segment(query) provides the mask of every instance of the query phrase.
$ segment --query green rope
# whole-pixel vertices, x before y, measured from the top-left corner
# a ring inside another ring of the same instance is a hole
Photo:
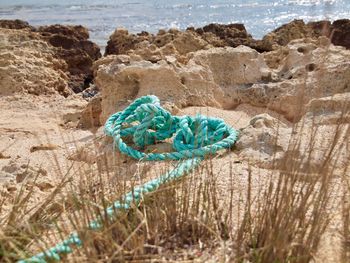
[[[117,201],[105,210],[107,217],[112,218],[118,210],[128,210],[133,202],[138,206],[143,194],[150,193],[156,190],[162,185],[189,173],[198,166],[205,156],[216,153],[217,151],[230,148],[237,140],[237,131],[225,123],[222,119],[214,118],[210,118],[200,115],[193,117],[185,116],[181,117],[172,115],[160,106],[159,99],[155,96],[151,95],[138,98],[123,111],[114,114],[110,116],[105,125],[105,133],[113,138],[115,146],[122,152],[129,156],[142,161],[171,160],[180,160],[176,167],[171,171],[138,187],[134,188],[132,192],[125,194],[121,202]],[[53,260],[57,261],[61,260],[61,256],[71,253],[73,246],[81,246],[82,242],[77,232],[73,232],[67,239],[53,247],[28,259],[18,261],[24,263],[33,262],[42,263]],[[156,143],[174,137],[173,142],[174,152],[166,153],[145,153],[141,151],[145,146]],[[89,223],[89,229],[96,230],[102,228],[102,221],[100,217]],[[139,150],[133,148],[127,145],[123,139],[127,136],[132,136],[134,143]]]

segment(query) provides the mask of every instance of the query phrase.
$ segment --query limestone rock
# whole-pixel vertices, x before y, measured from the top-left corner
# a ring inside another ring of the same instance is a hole
[[[32,25],[31,27],[28,22],[21,20],[18,19],[14,20],[1,20],[0,18],[0,28],[11,29],[28,29],[32,31],[35,31],[35,29]]]
[[[338,45],[346,47],[348,49],[350,49],[350,20],[348,19],[340,19],[342,20],[337,20],[332,23],[330,36],[331,40],[334,45]]]
[[[132,54],[140,56],[143,59],[154,63],[163,59],[168,55],[173,55],[179,57],[198,50],[205,49],[209,43],[202,39],[199,34],[193,31],[186,31],[182,32],[174,29],[167,30],[169,31],[160,30],[157,35],[153,35],[146,32],[142,32],[136,35],[135,34],[131,34],[125,29],[117,28],[113,34],[111,35],[107,46],[105,55],[116,54],[116,55],[125,54],[132,55]]]
[[[236,145],[240,158],[247,160],[252,164],[265,168],[271,168],[282,160],[288,148],[292,130],[287,125],[275,118],[274,118],[267,114],[260,114],[251,119],[249,125],[241,130],[240,133],[239,139]]]
[[[264,107],[282,114],[290,121],[297,122],[306,112],[305,108],[311,99],[329,96],[350,91],[350,52],[341,47],[333,46],[327,38],[321,37],[317,39],[310,38],[293,40],[285,47],[280,47],[274,51],[262,54],[248,47],[242,46],[235,48],[213,48],[191,52],[184,56],[168,55],[163,58],[163,54],[159,53],[157,64],[143,59],[144,54],[108,56],[95,63],[96,84],[101,89],[102,101],[102,123],[114,112],[126,106],[129,102],[137,97],[149,94],[155,94],[163,101],[169,101],[179,108],[187,106],[213,106],[231,110],[244,102],[253,106]]]
[[[261,81],[265,76],[269,74],[269,70],[263,60],[263,56],[256,51],[248,47],[241,46],[236,48],[214,48],[195,52],[187,56],[187,64],[180,63],[174,56],[166,56],[165,60],[161,60],[157,63],[153,63],[130,56],[121,55],[112,57],[108,56],[101,61],[97,61],[94,67],[96,71],[96,85],[101,89],[102,103],[102,111],[101,122],[103,123],[109,115],[122,108],[137,97],[150,94],[155,94],[164,102],[169,102],[180,108],[187,106],[214,106],[226,108],[231,108],[239,104],[234,95],[233,90],[238,87]]]
[[[53,25],[49,26],[38,27],[38,31],[42,38],[56,48],[55,51],[57,57],[64,60],[67,64],[67,70],[69,73],[69,86],[75,93],[80,92],[87,88],[92,81],[93,78],[92,65],[94,61],[101,57],[100,50],[96,44],[88,40],[89,36],[88,30],[81,26],[74,26]]]
[[[121,54],[125,54],[128,52],[127,51],[135,49],[136,44],[144,41],[148,41],[151,37],[151,34],[145,32],[145,34],[141,33],[137,35],[133,34],[129,34],[128,30],[127,30],[123,28],[117,28],[110,37],[106,47],[105,54],[106,55],[116,54],[117,55]]]
[[[272,80],[266,83],[255,83],[248,87],[241,88],[236,91],[241,101],[253,105],[266,107],[283,114],[291,121],[298,121],[305,112],[305,106],[311,99],[329,96],[350,91],[350,66],[349,62],[350,56],[350,52],[343,48],[331,45],[327,39],[322,37],[317,40],[307,39],[294,40],[288,45],[268,55],[268,61],[269,65],[279,65],[277,69],[273,71]]]
[[[350,94],[348,91],[347,93],[337,94],[331,96],[320,98],[313,99],[307,104],[306,109],[306,114],[303,118],[308,118],[318,125],[337,125],[350,123]]]
[[[70,94],[67,83],[69,78],[65,73],[67,66],[65,62],[56,57],[54,48],[39,38],[37,33],[32,32],[25,30],[0,29],[0,78],[1,82],[0,91],[0,95],[9,95],[24,92],[38,95],[43,94],[52,94],[57,92],[65,96]]]
[[[32,39],[46,41],[52,51],[53,55],[56,59],[61,59],[65,61],[65,73],[68,78],[68,84],[71,90],[75,92],[80,92],[88,87],[93,78],[92,63],[96,60],[101,57],[100,49],[96,44],[88,40],[89,36],[87,28],[80,26],[52,25],[48,26],[42,26],[38,28],[34,28],[24,21],[18,20],[0,20],[0,28],[12,29],[14,31],[2,31],[2,34],[15,34],[19,35],[24,34],[27,38],[29,34]],[[23,32],[25,29],[26,33]]]
[[[315,32],[309,27],[305,24],[303,20],[293,20],[292,22],[285,24],[264,36],[263,41],[264,45],[266,46],[272,50],[278,48],[278,46],[285,46],[291,41],[297,39],[308,38],[312,38],[317,36]]]
[[[278,49],[282,46],[285,46],[293,40],[305,38],[309,38],[316,39],[322,35],[330,39],[334,45],[340,45],[349,48],[350,44],[349,36],[350,24],[350,20],[343,19],[332,22],[328,21],[321,21],[311,22],[307,24],[302,20],[295,20],[280,27],[264,36],[262,40],[253,39],[243,24],[221,24],[213,23],[200,28],[189,27],[184,31],[180,31],[176,29],[165,30],[161,30],[156,34],[151,34],[144,31],[137,34],[133,34],[122,28],[117,28],[110,37],[106,49],[105,55],[135,54],[139,55],[144,59],[155,63],[163,58],[167,55],[173,55],[180,61],[179,56],[183,56],[191,52],[212,47],[237,47],[241,45],[247,46],[260,52],[267,52]]]
[[[98,95],[90,100],[88,104],[83,111],[81,115],[81,117],[78,124],[78,127],[86,129],[89,128],[97,127],[101,126],[100,116],[102,111],[101,106],[102,98]]]
[[[242,24],[217,24],[213,23],[202,27],[204,28],[193,29],[203,37],[207,42],[215,47],[225,47],[223,46],[237,47],[240,45],[248,46],[260,52],[272,50],[263,46],[261,41],[253,39],[251,35],[247,33],[245,26]]]
[[[295,20],[280,27],[264,36],[262,41],[263,49],[268,50],[273,50],[278,49],[279,46],[285,46],[293,40],[305,38],[311,38],[316,39],[321,36],[324,36],[330,39],[333,44],[345,47],[348,49],[350,48],[350,19],[341,19],[335,21],[332,23],[326,20],[320,21],[310,22],[305,24],[303,20]]]
[[[202,28],[189,28],[185,31],[180,31],[176,29],[171,29],[167,31],[161,30],[155,35],[146,32],[142,32],[138,34],[131,34],[125,29],[117,28],[111,36],[108,42],[105,55],[135,54],[139,55],[144,59],[152,62],[156,62],[168,55],[173,55],[180,61],[180,57],[192,52],[213,47],[226,47],[224,46],[237,47],[240,45],[245,45],[250,47],[259,51],[270,51],[263,48],[261,41],[255,40],[247,32],[243,24],[231,24],[227,25],[219,24],[210,24]]]

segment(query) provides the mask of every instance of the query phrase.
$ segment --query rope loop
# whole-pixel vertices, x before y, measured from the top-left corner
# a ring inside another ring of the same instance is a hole
[[[106,134],[112,136],[117,147],[124,153],[136,159],[151,160],[178,160],[199,157],[203,157],[208,154],[212,154],[220,150],[231,147],[237,139],[237,131],[225,123],[222,119],[216,118],[211,118],[200,115],[194,117],[186,116],[181,117],[177,116],[173,116],[166,110],[160,106],[159,100],[156,96],[148,95],[137,99],[127,107],[124,111],[118,112],[110,116],[105,125],[105,130]],[[141,151],[145,146],[174,137],[173,144],[174,151],[163,153],[151,153],[147,154]],[[133,148],[125,143],[123,139],[126,136],[132,136],[134,143],[138,149]]]

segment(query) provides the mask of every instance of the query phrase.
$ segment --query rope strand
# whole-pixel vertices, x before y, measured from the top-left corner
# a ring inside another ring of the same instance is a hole
[[[213,154],[220,150],[228,149],[236,142],[238,134],[236,130],[226,124],[222,119],[214,118],[210,118],[200,115],[194,117],[186,116],[181,117],[177,116],[173,116],[160,105],[159,99],[155,96],[149,95],[137,99],[125,109],[110,116],[106,122],[105,127],[105,131],[106,135],[113,137],[114,143],[119,149],[123,153],[129,156],[143,161],[176,160],[180,161],[175,168],[167,173],[140,186],[135,188],[130,192],[126,194],[122,197],[123,202],[117,201],[111,206],[107,208],[105,212],[108,217],[112,218],[118,210],[125,210],[129,209],[132,203],[139,204],[143,194],[154,192],[162,185],[178,178],[193,171],[200,163],[206,155]],[[32,262],[43,263],[49,261],[60,261],[62,256],[73,252],[73,246],[77,247],[82,246],[82,241],[79,237],[78,233],[73,232],[66,240],[49,249],[30,258],[18,261],[21,263],[27,263]],[[132,136],[134,144],[141,150],[148,145],[174,137],[172,146],[175,151],[168,153],[145,153],[126,144],[122,138],[126,136]],[[103,220],[100,217],[89,223],[89,228],[93,230],[101,229]]]

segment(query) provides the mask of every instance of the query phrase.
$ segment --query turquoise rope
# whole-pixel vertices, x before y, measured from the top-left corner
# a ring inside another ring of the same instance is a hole
[[[123,153],[129,156],[142,161],[173,160],[178,160],[180,161],[174,169],[167,173],[140,186],[135,188],[130,192],[124,195],[121,202],[117,201],[105,210],[107,217],[112,218],[118,210],[128,210],[132,204],[138,205],[141,200],[143,194],[154,192],[162,185],[189,173],[198,166],[205,156],[215,153],[220,150],[229,148],[236,142],[238,134],[236,130],[227,125],[222,119],[214,118],[210,118],[200,115],[193,117],[185,116],[181,117],[172,115],[160,106],[159,100],[156,96],[148,95],[137,99],[124,110],[110,116],[105,125],[105,133],[113,138],[115,146]],[[66,255],[73,252],[72,246],[80,247],[83,244],[77,232],[73,232],[66,240],[49,249],[30,258],[18,261],[22,263],[27,263],[31,262],[42,263],[49,261],[60,261],[62,255]],[[167,153],[145,153],[141,151],[145,146],[156,143],[173,137],[173,147],[175,151]],[[88,224],[90,229],[95,230],[102,228],[102,219],[98,218]],[[122,138],[128,136],[132,136],[134,143],[138,149],[133,148],[127,145]]]

